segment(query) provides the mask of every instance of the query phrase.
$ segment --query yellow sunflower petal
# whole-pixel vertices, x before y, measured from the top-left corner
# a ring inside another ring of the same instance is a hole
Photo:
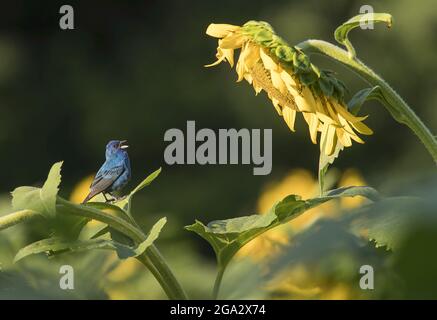
[[[273,86],[277,88],[280,92],[284,94],[287,92],[287,88],[279,72],[272,70],[270,72]]]
[[[265,68],[269,70],[277,70],[278,66],[274,60],[266,53],[264,49],[260,48],[260,56]]]
[[[316,107],[316,113],[320,113],[328,116],[329,112],[326,105],[327,105],[327,100],[322,96],[318,96],[315,98],[316,102],[315,109]]]
[[[234,49],[222,49],[223,53],[223,55],[225,58],[229,63],[231,67],[231,69],[234,65]]]
[[[357,142],[361,144],[364,144],[365,143],[359,136],[355,135],[349,135],[351,139],[352,139]]]
[[[255,45],[248,43],[246,49],[247,51],[245,59],[245,64],[248,70],[249,69],[250,70],[259,60],[260,59],[259,50]]]
[[[340,122],[338,117],[336,113],[333,108],[332,103],[329,100],[325,105],[325,106],[331,119],[336,123],[340,125]]]
[[[335,123],[332,118],[331,118],[325,114],[320,112],[316,112],[317,117],[325,124],[333,124]]]
[[[305,87],[300,94],[298,94],[294,96],[296,104],[301,112],[310,112],[312,113],[316,111],[315,108],[315,101],[310,89],[306,87]]]
[[[296,115],[296,111],[288,107],[284,107],[282,111],[283,117],[288,126],[293,132],[295,131],[294,127]]]
[[[325,122],[322,126],[321,132],[320,143],[320,152],[324,152],[324,148],[326,144],[326,138],[329,126],[329,123]]]
[[[339,114],[338,117],[339,120],[341,124],[343,130],[354,140],[360,143],[364,143],[364,141],[359,138],[357,134],[354,131],[349,123],[343,116]]]
[[[252,75],[250,73],[246,73],[244,76],[244,79],[250,84],[252,84],[253,80]]]
[[[274,106],[279,115],[282,116],[282,109],[280,105],[279,106],[279,101],[277,99],[271,98],[272,103]]]
[[[204,67],[210,67],[215,66],[221,63],[225,58],[223,55],[221,58],[220,58],[216,61],[210,64],[204,65]]]
[[[257,95],[262,91],[262,87],[256,84],[255,83],[254,81],[253,86],[255,91],[255,95]]]
[[[309,127],[311,140],[313,144],[317,144],[317,136],[319,121],[318,117],[314,114],[310,114],[310,122]]]
[[[329,125],[326,137],[325,153],[326,155],[330,155],[332,154],[334,150],[334,146],[336,146],[336,138],[335,134],[336,130],[335,126]]]
[[[207,29],[206,32],[207,35],[218,38],[223,38],[225,37],[230,33],[238,30],[242,27],[228,24],[210,24]]]
[[[356,123],[351,123],[352,127],[357,131],[362,134],[368,135],[372,135],[373,133],[373,132],[368,126],[361,122],[354,122]]]
[[[327,123],[323,123],[322,130],[320,142],[320,151],[327,155],[331,155],[334,151],[336,146],[337,146],[337,138],[335,134],[336,130],[336,127],[331,125]]]
[[[289,92],[294,96],[298,94],[298,86],[296,82],[293,78],[287,71],[283,70],[282,70],[280,74],[282,79],[284,82]]]
[[[304,118],[308,125],[310,136],[311,140],[313,144],[317,144],[317,135],[319,124],[319,120],[315,114],[304,112],[302,112],[302,114]]]
[[[246,41],[246,37],[239,33],[231,33],[222,39],[220,47],[224,49],[234,49],[241,48]]]
[[[224,60],[226,59],[226,55],[225,55],[223,50],[220,46],[220,41],[222,40],[219,40],[219,47],[217,49],[216,57],[218,60],[210,64],[206,65],[203,66],[206,67],[210,67],[215,66],[219,64]]]
[[[246,50],[247,44],[245,44],[242,49],[236,66],[236,70],[238,77],[237,82],[239,82],[243,80],[247,69],[245,63],[245,61],[248,51]]]
[[[346,110],[346,108],[338,103],[334,102],[332,104],[337,112],[338,113],[342,115],[347,121],[351,123],[360,122],[366,119],[369,116],[357,117],[355,116]]]
[[[336,133],[339,140],[343,146],[348,147],[352,145],[351,139],[350,138],[348,134],[341,128],[336,128]]]

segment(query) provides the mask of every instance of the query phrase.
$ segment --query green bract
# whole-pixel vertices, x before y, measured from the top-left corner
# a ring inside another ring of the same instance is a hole
[[[344,83],[334,77],[333,73],[326,70],[321,71],[311,62],[309,58],[302,50],[295,46],[291,46],[281,38],[275,34],[274,30],[268,23],[261,21],[249,21],[242,26],[242,33],[247,36],[251,37],[253,41],[269,50],[271,57],[275,57],[277,61],[285,69],[291,70],[299,79],[301,83],[309,87],[314,93],[321,94],[330,97],[334,97],[340,101],[343,101],[346,89]]]

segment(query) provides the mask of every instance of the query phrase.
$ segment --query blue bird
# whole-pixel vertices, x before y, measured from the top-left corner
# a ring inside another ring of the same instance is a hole
[[[111,140],[106,147],[106,160],[97,173],[90,187],[90,191],[89,193],[82,203],[85,203],[101,192],[107,201],[106,193],[110,195],[115,199],[118,199],[112,193],[122,189],[129,181],[131,177],[131,170],[130,163],[127,151],[125,150],[128,146],[127,141]]]

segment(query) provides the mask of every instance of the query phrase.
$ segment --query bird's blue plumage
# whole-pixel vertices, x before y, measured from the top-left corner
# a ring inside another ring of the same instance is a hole
[[[126,148],[125,141],[113,140],[108,143],[106,147],[106,160],[97,173],[91,185],[89,194],[88,195],[83,202],[86,202],[96,195],[102,192],[106,199],[105,193],[108,193],[112,195],[112,193],[121,190],[129,181],[131,177],[131,170],[129,158],[125,148]]]

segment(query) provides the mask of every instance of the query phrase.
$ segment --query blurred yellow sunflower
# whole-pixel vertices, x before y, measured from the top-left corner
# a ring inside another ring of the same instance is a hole
[[[71,202],[78,203],[82,203],[82,202],[88,194],[90,186],[93,181],[94,177],[94,175],[88,175],[78,182],[74,187],[69,199]]]
[[[277,227],[266,232],[245,245],[238,253],[239,256],[248,256],[258,261],[275,256],[281,251],[282,247],[290,242],[290,238],[292,234],[312,224],[320,216],[333,211],[328,209],[332,204],[328,202],[316,208],[311,209],[288,223]],[[310,198],[316,195],[318,188],[318,184],[310,172],[304,169],[294,169],[284,178],[280,181],[266,186],[265,190],[258,199],[257,212],[267,212],[274,204],[290,194],[298,194],[304,199]]]
[[[296,112],[300,112],[308,125],[311,141],[317,145],[318,132],[321,132],[319,144],[321,152],[330,155],[352,145],[352,140],[361,143],[365,143],[356,132],[366,135],[373,134],[372,130],[362,122],[367,117],[359,117],[352,114],[348,111],[344,98],[345,86],[328,71],[319,69],[309,61],[309,57],[297,47],[290,46],[276,34],[267,22],[250,21],[241,26],[225,24],[210,24],[206,32],[210,36],[218,38],[217,61],[206,66],[214,66],[226,60],[233,68],[234,62],[234,50],[241,49],[236,68],[238,76],[237,82],[245,80],[254,86],[256,94],[264,90],[273,104],[277,112],[284,120],[290,129],[294,131]]]
[[[346,281],[339,281],[321,273],[317,265],[311,266],[299,264],[283,270],[265,284],[265,288],[271,298],[280,299],[331,299],[338,300],[358,298],[360,294]],[[360,206],[365,199],[361,197],[355,197],[350,199],[342,199],[338,202],[330,201],[308,211],[286,224],[268,231],[245,245],[236,255],[241,258],[249,257],[258,263],[268,265],[269,261],[284,252],[284,247],[292,242],[294,235],[305,230],[320,218],[333,218],[341,214],[342,209],[349,209]],[[266,186],[265,190],[260,196],[258,202],[258,212],[265,212],[278,201],[290,194],[299,194],[304,200],[318,195],[318,183],[311,173],[304,169],[293,169],[281,180]],[[357,169],[350,168],[345,170],[340,176],[336,186],[340,187],[365,185],[365,180]]]
[[[303,214],[292,220],[286,224],[275,228],[266,232],[245,245],[237,254],[239,256],[249,256],[255,260],[260,261],[273,257],[280,253],[283,246],[290,243],[293,235],[302,231],[309,227],[316,221],[321,218],[333,218],[338,216],[343,211],[340,209],[349,209],[360,206],[365,199],[361,197],[356,197],[349,199],[340,199],[340,207],[337,202],[330,201],[307,211]],[[318,184],[316,180],[308,170],[302,169],[294,169],[287,174],[283,179],[278,182],[267,185],[264,192],[260,196],[258,200],[257,212],[267,212],[276,203],[290,194],[295,194],[299,195],[304,199],[308,199],[317,196],[318,190]],[[339,180],[338,187],[355,186],[366,185],[364,179],[361,175],[358,170],[350,168],[344,171]]]

